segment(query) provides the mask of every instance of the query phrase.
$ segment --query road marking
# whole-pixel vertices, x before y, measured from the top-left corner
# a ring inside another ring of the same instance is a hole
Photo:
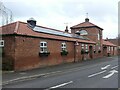
[[[119,67],[118,66],[118,65],[111,68],[112,69]]]
[[[110,77],[116,73],[118,73],[118,71],[114,70],[110,71],[110,74],[107,75],[102,78],[106,78],[105,79]]]
[[[95,76],[103,73],[107,71],[105,70],[100,72],[87,76],[90,77],[88,78]]]
[[[44,89],[47,90],[48,90],[60,87],[67,85],[71,83],[73,83],[73,81],[71,81],[58,85],[51,87],[48,89]]]
[[[106,65],[105,67],[101,67],[102,70],[106,69],[111,65]]]
[[[25,80],[30,78],[34,78],[46,75],[44,74],[36,74],[38,75],[28,76],[24,76],[19,78],[13,79],[8,81],[2,82],[2,85],[5,85],[10,83],[15,82],[19,80]],[[0,85],[1,87],[1,83]]]

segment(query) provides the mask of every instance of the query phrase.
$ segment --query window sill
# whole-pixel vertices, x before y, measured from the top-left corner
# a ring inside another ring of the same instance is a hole
[[[50,52],[39,52],[39,56],[43,57],[44,56],[49,56],[50,54]]]

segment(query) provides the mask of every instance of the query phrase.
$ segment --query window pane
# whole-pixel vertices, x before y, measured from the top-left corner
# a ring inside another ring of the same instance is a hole
[[[43,44],[42,42],[40,46],[43,46]]]
[[[83,46],[84,46],[84,44],[80,45]]]
[[[44,51],[43,47],[42,49],[41,47],[41,51]]]
[[[44,43],[44,46],[47,46],[47,43]]]
[[[47,51],[47,48],[44,48],[44,51]]]
[[[3,45],[3,42],[1,42],[1,45]]]

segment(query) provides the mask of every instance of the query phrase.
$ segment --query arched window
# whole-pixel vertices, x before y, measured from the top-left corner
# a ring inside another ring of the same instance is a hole
[[[88,35],[88,32],[85,30],[80,30],[80,35]]]

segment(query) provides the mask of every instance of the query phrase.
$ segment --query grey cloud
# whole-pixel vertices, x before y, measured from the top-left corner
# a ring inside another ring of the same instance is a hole
[[[116,18],[117,17],[117,11],[116,12],[117,8],[112,7],[111,4],[108,3],[88,3],[88,4],[84,4],[85,11],[89,12],[90,15],[92,16],[93,18],[97,19],[98,21],[104,21],[105,19],[104,17],[110,16],[111,18],[113,18],[114,21]],[[90,5],[89,5],[90,4]]]
[[[52,4],[48,6],[46,4],[46,9],[45,6],[43,7],[39,4],[35,5],[30,4],[26,4],[26,1],[25,3],[23,2],[9,2],[7,3],[6,1],[6,6],[10,9],[12,10],[14,16],[17,17],[28,17],[32,16],[37,17],[49,17],[48,15],[51,15],[50,18],[51,16],[52,18],[52,14],[56,14],[67,17],[72,18],[73,18],[73,19],[85,14],[86,13],[88,12],[90,17],[95,18],[95,19],[100,21],[104,21],[104,17],[106,16],[110,16],[115,19],[117,18],[115,18],[117,14],[116,10],[112,7],[111,8],[111,4],[103,3],[89,2],[91,1],[87,2],[84,2],[76,0],[78,1],[76,2],[71,0],[66,2],[56,4]]]
[[[34,6],[36,5],[29,5],[25,3],[21,2],[6,2],[5,4],[7,7],[8,8],[13,12],[13,16],[16,17],[20,18],[24,17],[37,16],[44,16],[45,12],[44,9],[40,8],[35,8]]]

